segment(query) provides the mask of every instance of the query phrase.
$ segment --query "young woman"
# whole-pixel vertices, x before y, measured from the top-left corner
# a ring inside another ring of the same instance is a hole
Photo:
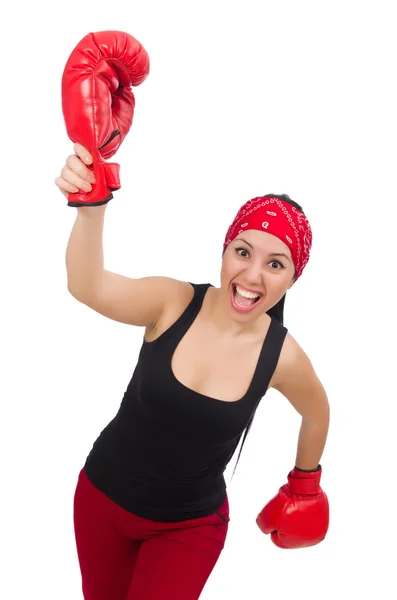
[[[99,435],[80,473],[74,499],[74,524],[85,600],[197,600],[224,547],[229,523],[229,508],[224,473],[244,431],[246,435],[260,401],[271,386],[284,394],[302,417],[295,467],[288,476],[288,482],[258,516],[257,524],[280,548],[296,548],[321,542],[328,528],[328,501],[319,486],[322,456],[328,431],[329,411],[327,396],[305,352],[283,326],[283,307],[287,290],[298,280],[309,258],[312,237],[310,225],[301,208],[287,196],[268,195],[251,200],[241,207],[225,238],[219,289],[208,283],[194,284],[165,277],[128,278],[105,270],[102,246],[103,223],[107,205],[79,207],[67,250],[68,290],[77,300],[113,320],[146,328],[137,365],[116,416]],[[80,190],[90,191],[96,181],[87,166],[92,160],[85,148],[75,143],[75,155],[70,156],[55,183],[66,197]],[[283,532],[282,513],[296,520]],[[291,500],[295,509],[284,510]]]

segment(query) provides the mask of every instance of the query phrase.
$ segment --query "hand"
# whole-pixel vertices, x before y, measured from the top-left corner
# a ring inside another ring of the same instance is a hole
[[[295,468],[288,474],[288,483],[282,486],[277,494],[262,510],[255,521],[263,533],[271,535],[272,542],[281,549],[294,549],[314,546],[324,540],[329,526],[329,505],[327,496],[320,487],[320,482],[322,470],[320,464],[318,470],[310,472],[304,472]]]
[[[66,165],[61,169],[61,176],[55,179],[55,183],[67,200],[69,193],[77,193],[81,190],[88,192],[92,190],[92,184],[96,182],[94,174],[87,165],[92,164],[92,157],[88,151],[79,143],[74,143],[74,150],[75,154],[68,157],[66,161]]]

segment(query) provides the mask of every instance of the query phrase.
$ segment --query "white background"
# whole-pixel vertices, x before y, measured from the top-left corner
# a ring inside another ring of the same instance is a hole
[[[104,236],[105,268],[130,276],[162,275],[219,286],[222,244],[228,227],[242,203],[256,195],[285,192],[302,205],[313,227],[313,253],[301,279],[287,297],[284,323],[310,357],[331,403],[331,428],[322,461],[322,486],[330,500],[331,522],[326,540],[314,548],[292,551],[279,550],[255,525],[256,515],[284,482],[295,460],[300,418],[283,395],[271,390],[260,405],[232,484],[228,486],[231,522],[225,548],[202,594],[203,600],[241,598],[318,599],[377,597],[387,600],[396,597],[395,571],[396,509],[395,463],[396,253],[396,50],[394,2],[338,1],[134,1],[46,3],[13,2],[2,15],[2,87],[1,335],[2,357],[1,396],[1,598],[13,599],[68,600],[82,598],[72,519],[73,497],[78,473],[96,437],[116,413],[135,366],[144,331],[110,321],[77,302],[66,290],[65,250],[77,210],[68,206],[53,182],[74,147],[67,136],[61,108],[61,77],[67,58],[80,39],[91,31],[122,30],[136,36],[150,54],[152,74],[135,90],[136,110],[132,129],[115,157],[121,166],[122,188],[108,206]],[[224,474],[229,483],[237,453]]]

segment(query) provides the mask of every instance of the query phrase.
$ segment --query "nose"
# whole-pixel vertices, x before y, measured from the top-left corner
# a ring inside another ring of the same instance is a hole
[[[261,286],[263,283],[263,271],[261,265],[252,263],[251,262],[250,266],[247,265],[244,271],[244,280],[248,286],[255,287]]]

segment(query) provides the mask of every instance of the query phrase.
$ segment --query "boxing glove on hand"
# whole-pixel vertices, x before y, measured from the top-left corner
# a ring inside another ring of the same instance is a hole
[[[68,206],[99,205],[107,203],[113,196],[111,191],[120,188],[119,167],[118,163],[104,163],[109,158],[115,154],[131,127],[135,108],[135,99],[130,86],[140,85],[148,77],[150,64],[148,54],[139,42],[129,34],[118,31],[104,31],[89,34],[82,39],[72,52],[66,64],[62,78],[62,108],[68,136],[73,142],[82,144],[92,155],[93,163],[90,167],[95,173],[96,181],[91,192],[81,191],[68,195]]]
[[[321,464],[317,471],[311,472],[302,472],[295,467],[288,475],[288,483],[281,487],[278,493],[263,509],[258,516],[256,522],[261,531],[266,534],[271,534],[271,540],[277,547],[285,549],[296,549],[315,545],[323,541],[328,530],[329,522],[329,506],[327,497],[320,487],[321,471]]]

